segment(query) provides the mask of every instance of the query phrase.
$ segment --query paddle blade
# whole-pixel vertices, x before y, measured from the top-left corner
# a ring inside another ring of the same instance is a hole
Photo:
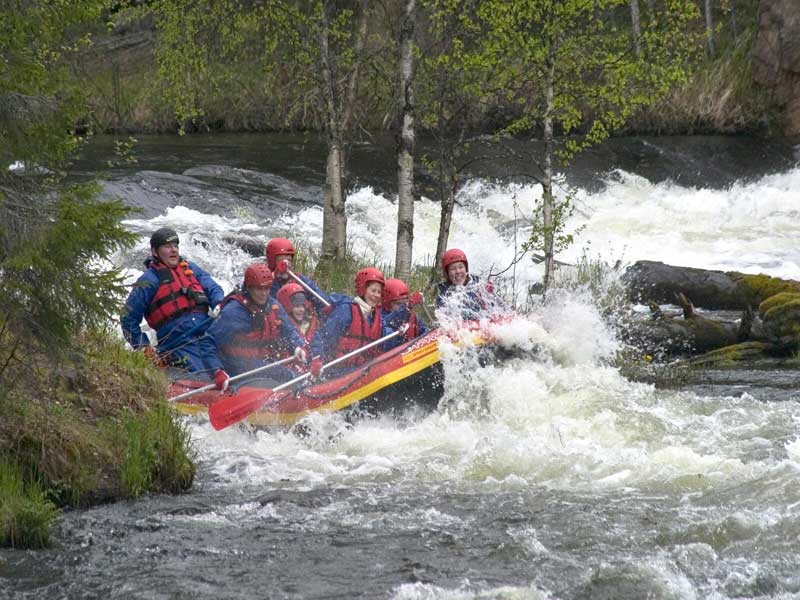
[[[263,394],[253,397],[240,396],[238,395],[227,396],[211,405],[208,410],[209,418],[211,423],[215,430],[221,430],[244,419],[261,408],[272,395],[274,390],[266,389]]]

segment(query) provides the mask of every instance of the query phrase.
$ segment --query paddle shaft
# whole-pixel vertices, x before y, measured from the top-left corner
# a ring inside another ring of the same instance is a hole
[[[332,361],[324,365],[320,371],[321,374],[325,370],[338,364],[369,349],[403,333],[405,329],[394,332],[384,337],[374,341]],[[305,380],[311,377],[311,373],[308,372],[278,386],[272,389],[272,395],[276,392],[281,391]]]
[[[312,295],[318,300],[326,307],[330,307],[330,303],[321,296],[315,291],[305,282],[290,269],[287,269],[286,272],[293,280],[299,284],[308,292]]]
[[[234,382],[258,373],[263,372],[277,366],[287,364],[295,360],[295,356],[292,356],[257,368],[237,375],[229,378],[228,382]],[[170,401],[178,401],[198,394],[209,390],[216,389],[216,384],[210,384],[190,391],[168,399]]]
[[[420,294],[421,298],[422,296],[422,301],[421,305],[425,314],[427,317],[429,321],[430,326],[432,327],[434,326],[434,322],[435,320],[431,314],[425,302],[425,300],[424,295]]]

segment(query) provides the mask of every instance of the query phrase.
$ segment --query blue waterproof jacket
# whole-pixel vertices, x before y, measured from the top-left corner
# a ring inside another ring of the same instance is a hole
[[[469,274],[465,285],[461,286],[452,285],[449,281],[438,284],[436,303],[437,309],[448,308],[455,303],[463,320],[473,320],[480,319],[481,315],[487,308],[487,298],[492,296],[481,286],[479,277]]]
[[[254,369],[274,361],[276,358],[266,356],[267,352],[265,347],[264,355],[250,359],[232,355],[224,350],[236,335],[250,333],[254,325],[254,320],[246,307],[236,300],[229,300],[225,304],[218,317],[208,330],[208,335],[213,341],[216,354],[221,360],[227,373],[232,376]],[[292,349],[298,347],[305,348],[305,340],[294,326],[290,324],[288,316],[282,306],[273,300],[269,300],[269,311],[273,306],[277,306],[277,316],[280,321],[280,336],[287,340]],[[297,374],[287,368],[277,367],[266,372],[264,376],[276,380],[286,380]]]
[[[204,334],[212,320],[207,314],[198,312],[189,312],[171,320],[156,331],[158,342],[158,352],[167,356],[171,364],[184,367],[191,371],[212,373],[223,365],[216,356],[213,342]],[[149,340],[141,329],[141,323],[151,304],[159,285],[158,277],[154,270],[149,267],[153,259],[149,258],[145,261],[146,270],[138,280],[129,294],[121,321],[124,336],[134,349],[138,349],[149,344]],[[224,298],[224,292],[211,276],[193,262],[187,262],[189,267],[207,295],[211,307],[215,306]]]
[[[400,328],[403,325],[409,322],[411,316],[411,312],[407,305],[401,305],[394,311],[389,311],[381,309],[383,336],[389,335]],[[383,345],[383,350],[387,351],[400,345],[406,341],[405,336],[398,336],[386,341]],[[421,316],[415,314],[418,328],[418,337],[425,334],[430,330],[426,325]]]

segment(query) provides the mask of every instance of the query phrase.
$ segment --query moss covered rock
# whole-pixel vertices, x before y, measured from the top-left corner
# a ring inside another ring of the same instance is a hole
[[[687,362],[692,366],[696,367],[700,366],[708,368],[718,368],[735,367],[745,362],[751,363],[769,358],[774,350],[773,346],[767,343],[763,342],[750,341],[723,347],[711,351],[698,356],[693,357]]]
[[[750,305],[754,306],[775,295],[786,292],[791,293],[800,293],[800,282],[772,277],[764,274],[744,274],[736,272],[727,273],[735,283],[737,288]]]
[[[762,302],[758,309],[763,321],[765,333],[777,343],[784,347],[788,351],[794,351],[800,348],[800,294],[783,292],[775,295]]]

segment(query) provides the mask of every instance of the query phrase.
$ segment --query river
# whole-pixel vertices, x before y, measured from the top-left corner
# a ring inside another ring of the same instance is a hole
[[[337,416],[316,417],[307,436],[232,428],[217,433],[203,420],[187,420],[200,464],[195,487],[183,496],[154,496],[62,514],[51,550],[0,552],[0,598],[385,598],[408,600],[488,598],[563,599],[659,599],[800,598],[800,373],[785,370],[741,371],[668,391],[626,380],[608,362],[620,345],[587,292],[558,294],[499,334],[503,344],[538,348],[538,354],[480,368],[454,349],[444,350],[446,389],[439,411],[347,423]],[[741,138],[632,138],[616,140],[583,156],[564,180],[577,189],[572,227],[586,225],[561,260],[574,262],[583,252],[609,261],[660,260],[675,264],[800,278],[800,166],[792,146]],[[179,230],[182,250],[230,290],[251,258],[230,240],[288,234],[312,249],[320,244],[323,148],[312,139],[289,135],[230,135],[207,137],[142,137],[135,150],[139,163],[107,168],[112,140],[96,139],[75,166],[75,177],[100,174],[106,192],[143,209],[127,225],[142,236],[136,248],[117,258],[132,279],[139,274],[150,231],[166,224]],[[523,218],[532,211],[536,187],[487,177],[470,182],[460,194],[450,243],[467,251],[473,273],[506,266],[527,230]],[[349,231],[354,251],[383,264],[393,261],[395,226],[391,146],[363,143],[353,153],[354,188],[348,199]],[[415,261],[424,265],[435,248],[439,205],[423,197],[416,206]],[[541,279],[540,267],[525,260],[515,270],[520,289]]]

